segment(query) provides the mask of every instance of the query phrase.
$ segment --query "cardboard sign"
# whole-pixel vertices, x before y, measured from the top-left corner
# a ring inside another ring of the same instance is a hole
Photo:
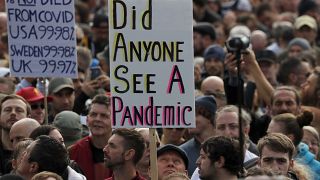
[[[109,41],[110,53],[112,108],[112,126],[115,128],[125,127],[123,128],[143,127],[154,128],[175,127],[188,128],[195,127],[194,100],[193,48],[192,19],[192,1],[170,0],[129,0],[125,1],[119,0],[109,0]]]
[[[76,36],[74,9],[74,0],[6,0],[6,4],[8,17],[8,35],[10,59],[10,70],[12,76],[29,77],[64,77],[77,78],[77,69]]]

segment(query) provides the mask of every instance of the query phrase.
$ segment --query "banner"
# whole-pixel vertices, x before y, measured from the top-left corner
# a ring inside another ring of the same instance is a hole
[[[180,0],[109,0],[109,25],[110,71],[112,102],[112,126],[115,128],[130,128],[137,127],[160,128],[180,128],[188,128],[195,127],[194,101],[194,80],[193,73],[194,67],[193,62],[192,1]]]
[[[74,0],[6,0],[6,4],[8,17],[8,36],[10,59],[10,68],[11,76],[26,77],[64,77],[77,78],[77,64],[75,19],[74,14]]]

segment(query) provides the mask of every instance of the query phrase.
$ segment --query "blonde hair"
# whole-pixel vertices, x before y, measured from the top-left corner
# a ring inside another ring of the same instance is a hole
[[[47,171],[42,171],[44,172],[41,172],[33,176],[31,180],[45,180],[50,177],[55,178],[57,180],[63,180],[62,177],[55,173]]]
[[[310,133],[315,137],[319,144],[319,140],[320,140],[318,131],[313,127],[311,126],[304,126],[303,129],[304,130],[308,131]]]
[[[163,180],[171,180],[175,178],[181,178],[181,180],[190,180],[188,176],[184,173],[179,172],[176,172],[172,173],[164,177]]]

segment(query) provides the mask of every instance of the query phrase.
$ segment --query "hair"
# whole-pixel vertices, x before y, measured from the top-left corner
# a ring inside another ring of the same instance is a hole
[[[221,156],[223,157],[225,161],[224,164],[224,168],[230,172],[231,174],[236,175],[240,172],[242,163],[242,159],[238,141],[227,137],[222,136],[218,136],[216,137],[212,137],[207,140],[201,145],[201,149],[206,153],[211,161],[211,164],[219,160]]]
[[[184,173],[179,172],[176,172],[172,173],[164,177],[163,180],[173,180],[177,178],[179,178],[185,180],[190,180],[188,176]]]
[[[123,137],[124,141],[124,149],[127,150],[131,149],[135,150],[135,154],[133,158],[133,163],[136,164],[139,162],[143,155],[145,148],[145,143],[144,139],[140,133],[133,129],[119,128],[120,129],[115,129],[112,133],[113,135],[117,135]]]
[[[43,135],[47,135],[47,137],[50,133],[51,132],[56,129],[58,130],[55,126],[51,125],[42,125],[33,130],[29,137],[34,140],[36,140],[39,136]]]
[[[12,159],[16,160],[21,153],[33,142],[33,139],[29,138],[26,138],[16,144],[12,153]]]
[[[283,90],[289,91],[293,92],[296,98],[296,102],[298,106],[301,105],[301,97],[298,92],[294,87],[290,86],[280,86],[275,89],[271,98],[271,103],[272,105],[275,99],[274,98],[274,97],[277,92]]]
[[[5,101],[15,99],[23,101],[25,103],[27,112],[26,111],[28,117],[31,113],[31,107],[29,103],[22,97],[18,95],[14,94],[11,94],[6,96],[1,100],[0,107],[0,115],[2,111],[2,106]]]
[[[270,4],[266,3],[262,3],[257,7],[256,8],[255,13],[257,17],[259,17],[263,15],[263,13],[265,13],[267,11],[272,11],[272,8]]]
[[[292,73],[296,74],[301,68],[302,64],[301,60],[296,57],[290,57],[284,61],[280,64],[279,70],[277,76],[277,80],[281,83],[285,85],[288,85],[289,81],[289,75]]]
[[[35,144],[31,150],[30,155],[28,160],[30,163],[33,162],[37,162],[38,164],[38,172],[44,171],[48,171],[56,173],[61,176],[64,174],[67,169],[67,167],[69,163],[69,159],[68,154],[66,149],[61,143],[54,139],[48,136],[40,135],[35,142]]]
[[[41,172],[33,176],[31,180],[47,180],[47,178],[52,177],[50,178],[55,178],[55,180],[63,180],[62,177],[55,173],[46,171],[42,171],[44,172]]]
[[[255,166],[257,167],[250,168],[247,172],[246,177],[253,176],[263,176],[263,175],[271,177],[277,175],[281,175],[279,174],[275,174],[275,172],[270,169],[267,169],[259,167]]]
[[[91,107],[92,105],[93,104],[99,104],[107,106],[107,107],[111,104],[110,97],[103,94],[99,94],[95,96],[94,97],[91,103]],[[91,108],[90,106],[89,110],[89,112]]]
[[[279,123],[281,125],[283,133],[282,131],[282,133],[286,135],[292,134],[294,137],[294,138],[293,142],[295,146],[299,146],[298,145],[301,141],[303,137],[303,126],[305,126],[310,125],[310,124],[313,119],[313,115],[312,113],[308,111],[304,111],[303,113],[297,116],[294,115],[290,113],[285,113],[274,116],[272,119],[275,123]]]
[[[233,105],[228,105],[224,106],[218,109],[216,115],[216,119],[220,116],[221,116],[222,113],[231,112],[235,112],[237,114],[237,118],[238,116],[239,108],[237,106]],[[246,110],[242,109],[241,110],[241,118],[240,118],[242,122],[244,127],[250,126],[250,124],[252,120],[251,116],[250,115]]]
[[[305,126],[304,125],[303,130],[310,132],[308,133],[312,133],[311,134],[315,139],[316,137],[316,139],[318,142],[319,144],[320,140],[319,133],[314,127],[310,126]]]
[[[295,149],[295,147],[292,141],[286,135],[279,133],[270,133],[263,137],[259,140],[257,146],[260,156],[262,156],[262,151],[265,146],[269,147],[267,148],[275,152],[288,153],[289,157],[291,160]]]

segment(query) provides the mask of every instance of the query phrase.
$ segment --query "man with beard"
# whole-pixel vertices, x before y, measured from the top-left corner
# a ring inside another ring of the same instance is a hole
[[[98,180],[107,178],[111,176],[111,170],[104,167],[104,161],[103,148],[107,145],[108,141],[112,134],[110,112],[111,112],[110,105],[110,97],[103,95],[98,95],[93,98],[87,118],[87,122],[91,135],[83,138],[69,148],[69,153],[70,159],[74,160],[80,167],[83,171],[88,180]]]
[[[31,108],[27,101],[20,96],[11,94],[7,96],[2,99],[0,106],[0,122],[2,131],[1,132],[0,156],[0,160],[1,172],[3,174],[9,173],[11,168],[8,164],[9,160],[11,157],[12,151],[13,149],[9,134],[12,126],[16,122],[20,120],[29,116],[31,112]]]
[[[105,158],[105,166],[113,170],[113,176],[107,179],[108,180],[144,180],[146,179],[140,176],[136,168],[136,165],[140,160],[143,155],[145,148],[145,143],[142,135],[135,130],[131,129],[120,128],[113,131],[113,135],[109,138],[108,143],[103,149]]]
[[[55,115],[65,110],[73,111],[75,96],[73,81],[69,78],[59,77],[57,77],[50,80],[48,90],[49,95],[52,99],[52,111],[49,116],[48,119],[49,123],[52,123],[54,119]]]
[[[287,113],[291,113],[295,115],[297,115],[301,113],[301,98],[296,89],[292,87],[286,86],[280,86],[275,89],[271,98],[270,112],[269,113],[262,116],[258,119],[255,119],[251,124],[251,129],[259,129],[259,131],[250,131],[249,135],[251,140],[255,143],[262,137],[266,135],[267,130],[272,117],[279,114]]]
[[[200,155],[196,163],[199,169],[199,173],[200,179],[205,180],[238,180],[237,176],[241,169],[241,164],[242,159],[240,153],[239,143],[238,142],[227,137],[221,136],[216,137],[212,137],[207,140],[202,144],[201,148]]]
[[[225,53],[223,48],[221,46],[217,45],[211,45],[205,50],[204,55],[204,71],[202,74],[202,78],[205,78],[209,76],[217,76],[222,77],[224,72],[223,63],[225,57]]]

